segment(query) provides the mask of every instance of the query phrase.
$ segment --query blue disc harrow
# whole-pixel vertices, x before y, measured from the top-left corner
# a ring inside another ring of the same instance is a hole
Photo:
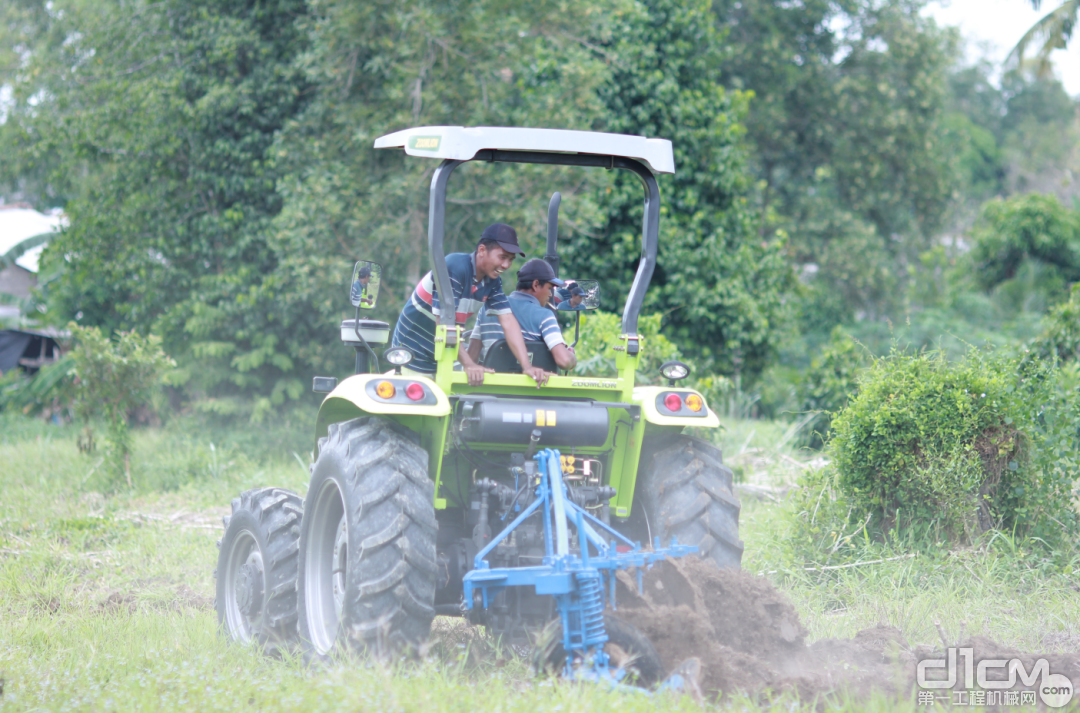
[[[603,619],[606,599],[616,608],[616,570],[636,569],[638,589],[642,588],[643,571],[658,561],[684,556],[697,551],[697,547],[677,544],[674,538],[668,547],[662,547],[658,537],[653,550],[647,551],[568,499],[558,450],[544,449],[535,456],[537,468],[534,478],[534,499],[513,521],[475,556],[474,568],[463,577],[465,606],[470,610],[477,606],[488,608],[496,594],[508,587],[533,587],[537,595],[553,595],[562,624],[563,648],[566,653],[564,673],[568,678],[619,681],[624,672],[612,669],[603,645],[608,641]],[[545,555],[540,565],[531,566],[491,568],[485,559],[523,523],[538,512],[543,519]],[[577,551],[571,551],[570,527],[577,535]]]

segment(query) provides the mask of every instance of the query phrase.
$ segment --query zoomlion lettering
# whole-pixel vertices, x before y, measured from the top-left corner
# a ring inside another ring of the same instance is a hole
[[[577,387],[585,387],[611,389],[617,388],[617,381],[598,380],[576,379],[572,381],[572,386]]]
[[[436,150],[439,148],[441,137],[437,136],[416,136],[409,139],[410,148],[420,150]]]
[[[1035,688],[1044,705],[1057,709],[1072,701],[1074,688],[1069,678],[1061,674],[1051,673],[1046,659],[1037,659],[1029,672],[1021,659],[984,659],[975,663],[973,648],[961,648],[949,647],[946,659],[929,659],[920,661],[917,666],[917,682],[921,690],[918,697],[920,705],[932,705],[935,699],[934,690],[953,689],[958,681],[958,671],[963,673],[963,690],[952,690],[952,702],[961,705],[993,705],[1034,704],[1035,691],[1013,691],[1018,679],[1023,686]],[[964,659],[958,670],[958,656]],[[968,698],[979,703],[969,703]]]

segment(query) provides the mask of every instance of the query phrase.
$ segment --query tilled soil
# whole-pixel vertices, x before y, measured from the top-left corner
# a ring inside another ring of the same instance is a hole
[[[639,596],[634,573],[618,573],[618,610],[613,613],[636,626],[649,637],[669,671],[691,658],[701,660],[699,688],[708,699],[738,693],[765,698],[784,692],[795,693],[803,702],[822,704],[834,695],[860,699],[876,693],[910,699],[917,694],[916,671],[919,660],[947,658],[944,648],[912,647],[897,628],[881,625],[860,631],[851,639],[826,639],[807,644],[807,633],[790,601],[767,580],[739,571],[721,570],[694,557],[660,564],[644,574],[644,595]],[[1046,659],[1051,672],[1063,674],[1080,685],[1080,652],[1065,654],[1022,654],[983,637],[972,637],[958,644],[958,648],[973,648],[973,667],[985,659],[1021,659],[1029,672],[1037,659]],[[933,691],[940,703],[960,703],[953,692],[966,690],[962,673],[952,690]],[[1014,691],[1034,690],[1018,679]],[[1011,708],[1002,697],[1002,705],[989,708]]]

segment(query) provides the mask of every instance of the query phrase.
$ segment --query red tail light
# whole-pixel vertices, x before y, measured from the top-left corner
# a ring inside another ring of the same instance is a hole
[[[408,385],[405,390],[407,397],[414,401],[418,401],[423,399],[426,394],[422,385],[414,382]]]
[[[664,404],[667,409],[673,412],[676,412],[680,410],[682,406],[682,400],[679,395],[672,393],[664,397]]]

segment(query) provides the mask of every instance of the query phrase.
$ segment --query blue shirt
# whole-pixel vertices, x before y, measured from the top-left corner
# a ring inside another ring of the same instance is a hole
[[[359,279],[353,282],[350,293],[350,302],[372,302],[372,297],[367,294],[368,285],[363,284]]]
[[[432,273],[429,271],[419,282],[397,321],[392,339],[392,346],[406,346],[415,356],[409,368],[420,372],[433,373],[437,370],[434,355],[434,340],[437,321],[441,311],[440,304]],[[497,315],[510,313],[510,306],[502,288],[501,278],[487,278],[477,281],[475,277],[475,255],[468,253],[456,253],[445,256],[456,308],[456,324],[464,325],[469,316],[478,312],[484,306],[488,314]]]
[[[516,291],[509,296],[509,305],[520,326],[525,341],[544,341],[550,350],[561,344],[566,345],[555,315],[550,309],[543,307],[535,297],[527,293]],[[489,308],[485,308],[480,314],[471,335],[470,339],[480,339],[483,344],[482,356],[486,356],[488,350],[497,340],[505,339],[505,335],[497,318]]]
[[[556,310],[563,311],[577,311],[585,309],[584,300],[575,307],[571,303],[573,296],[570,290],[566,288],[557,288],[554,293],[552,301]]]

